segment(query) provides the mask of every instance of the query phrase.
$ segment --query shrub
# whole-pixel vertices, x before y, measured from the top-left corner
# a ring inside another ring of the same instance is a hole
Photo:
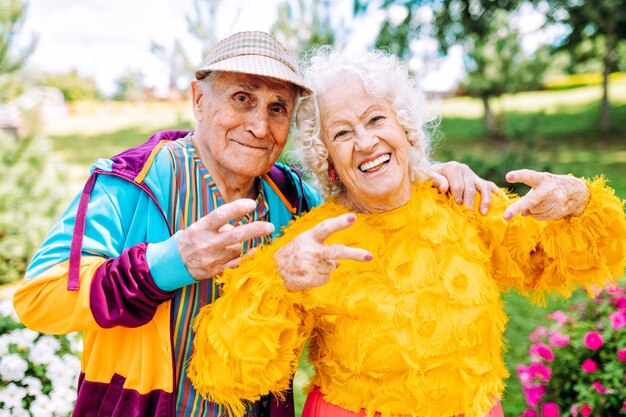
[[[569,312],[556,311],[548,315],[550,325],[537,327],[528,337],[533,343],[529,349],[530,363],[517,365],[517,372],[528,407],[520,416],[532,417],[582,416],[586,417],[626,415],[626,289],[623,285],[602,290],[596,297],[572,306]]]
[[[0,417],[65,417],[71,415],[76,397],[76,385],[80,371],[80,361],[79,356],[82,349],[82,343],[79,335],[55,336],[45,335],[25,328],[19,323],[9,300],[1,300],[0,308]]]
[[[58,165],[51,158],[51,153],[47,139],[34,134],[18,138],[0,133],[0,205],[0,285],[16,281],[23,276],[29,260],[50,227],[67,192],[62,184]]]

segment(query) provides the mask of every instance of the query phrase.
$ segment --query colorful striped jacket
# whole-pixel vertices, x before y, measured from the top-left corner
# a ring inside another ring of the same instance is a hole
[[[175,386],[172,354],[171,301],[176,289],[195,282],[182,263],[177,247],[176,239],[165,218],[171,187],[171,169],[168,158],[159,156],[163,141],[175,140],[188,135],[187,131],[166,131],[155,134],[144,144],[128,150],[110,159],[97,161],[83,190],[60,217],[31,261],[25,277],[14,296],[14,306],[22,322],[31,329],[52,334],[60,334],[78,331],[83,332],[84,350],[74,416],[141,416],[170,417],[175,415]],[[262,179],[270,220],[278,233],[302,208],[303,195],[310,208],[320,203],[319,195],[299,179],[296,172],[278,163],[271,172],[279,168],[282,173],[278,178],[291,185],[282,188],[297,192],[295,208],[267,173]],[[272,417],[293,415],[293,404],[271,400]]]

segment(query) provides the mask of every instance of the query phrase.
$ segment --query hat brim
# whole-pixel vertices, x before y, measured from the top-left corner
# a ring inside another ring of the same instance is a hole
[[[301,77],[288,67],[275,59],[258,55],[244,55],[226,59],[213,64],[204,66],[196,70],[195,75],[197,80],[205,77],[212,71],[221,71],[248,74],[269,77],[291,83],[300,88],[307,94],[311,94],[312,90],[306,85]]]

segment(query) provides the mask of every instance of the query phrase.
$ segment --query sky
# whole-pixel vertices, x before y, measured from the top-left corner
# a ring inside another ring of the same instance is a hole
[[[61,72],[77,70],[80,74],[94,79],[101,90],[110,95],[115,91],[117,77],[129,71],[139,71],[144,74],[146,85],[155,87],[158,91],[165,92],[168,80],[168,71],[166,65],[150,51],[150,44],[154,42],[170,47],[176,38],[181,39],[192,58],[196,57],[199,65],[202,60],[198,43],[188,32],[185,16],[192,13],[192,0],[30,0],[23,31],[27,34],[36,34],[39,38],[37,49],[28,61],[27,68],[32,71]],[[224,38],[235,32],[243,30],[260,30],[269,31],[276,18],[276,9],[281,0],[226,0],[220,5],[217,32],[219,38]],[[363,49],[373,44],[376,33],[383,16],[377,11],[355,22],[351,13],[352,0],[339,0],[334,2],[333,17],[349,28],[351,34],[346,48],[355,50]],[[436,71],[424,76],[424,83],[428,85],[430,90],[444,90],[450,88],[461,75],[462,70],[460,50]]]

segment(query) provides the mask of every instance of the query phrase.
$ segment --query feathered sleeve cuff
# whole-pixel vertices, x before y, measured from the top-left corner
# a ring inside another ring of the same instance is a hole
[[[187,372],[195,388],[200,394],[214,402],[225,405],[233,416],[244,416],[246,402],[255,401],[270,391],[279,394],[289,388],[291,379],[298,365],[299,357],[312,328],[311,318],[304,308],[306,295],[299,291],[290,292],[284,287],[283,280],[276,270],[273,254],[286,241],[284,237],[269,247],[259,248],[252,258],[242,262],[238,268],[226,270],[219,280],[222,285],[223,294],[214,302],[202,308],[194,323],[194,349]]]
[[[624,213],[624,202],[617,197],[612,189],[606,186],[604,178],[600,177],[591,181],[585,180],[591,195],[588,205],[582,214],[552,221],[538,221],[528,217],[517,216],[510,221],[503,237],[502,245],[494,248],[494,256],[496,267],[495,275],[500,285],[506,287],[513,287],[530,296],[534,302],[543,302],[546,292],[555,292],[563,296],[569,296],[576,287],[583,286],[589,289],[593,287],[602,287],[623,275],[626,262],[626,219]]]

